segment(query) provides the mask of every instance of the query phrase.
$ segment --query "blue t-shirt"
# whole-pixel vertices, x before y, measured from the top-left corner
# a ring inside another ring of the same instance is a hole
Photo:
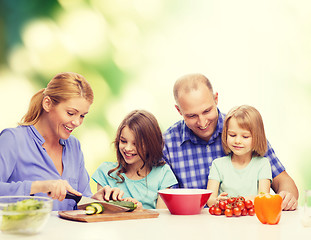
[[[60,179],[67,180],[70,185],[85,196],[93,196],[89,184],[89,176],[85,168],[84,159],[79,142],[73,135],[65,140],[61,139],[60,143],[63,147],[62,161],[63,163],[63,173],[60,175],[50,157],[42,146],[45,141],[34,126],[17,126],[19,127],[4,129],[0,134],[0,196],[19,195],[30,195],[31,186],[33,181],[55,180]],[[73,210],[76,205],[75,201],[70,199],[66,199],[61,202],[55,199],[53,203],[53,210]],[[47,194],[37,193],[36,196],[47,196]]]
[[[258,195],[258,181],[262,179],[267,179],[272,180],[271,166],[268,159],[264,157],[253,157],[250,162],[245,168],[241,169],[236,169],[232,164],[231,159],[231,155],[216,159],[213,161],[209,176],[209,179],[214,179],[220,183],[218,195],[223,192],[227,192],[229,196],[235,197],[237,196],[241,196]]]
[[[162,166],[153,167],[151,171],[145,178],[138,180],[132,180],[127,177],[126,174],[122,173],[121,174],[126,180],[122,183],[117,183],[117,181],[109,176],[108,175],[108,171],[116,167],[118,162],[103,162],[91,177],[97,183],[104,187],[104,186],[108,185],[113,188],[114,187],[119,188],[124,191],[124,198],[129,197],[135,198],[137,200],[142,203],[144,209],[155,209],[158,197],[158,191],[172,186],[173,185],[177,184],[177,180],[169,166],[166,164]],[[116,174],[117,171],[114,171],[111,175],[116,178],[121,180]]]

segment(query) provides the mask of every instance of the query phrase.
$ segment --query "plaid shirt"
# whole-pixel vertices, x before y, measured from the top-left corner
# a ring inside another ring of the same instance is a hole
[[[208,142],[205,141],[196,136],[185,124],[184,120],[181,120],[173,125],[168,130],[164,132],[164,136],[165,144],[163,152],[163,156],[165,160],[171,167],[178,181],[178,185],[174,187],[185,188],[197,188],[206,189],[207,185],[210,168],[214,159],[225,156],[226,155],[223,150],[221,141],[221,137],[225,115],[218,110],[219,115],[216,129]],[[280,162],[268,141],[268,149],[265,156],[269,159],[271,165],[272,175],[273,178],[285,170],[284,166]]]

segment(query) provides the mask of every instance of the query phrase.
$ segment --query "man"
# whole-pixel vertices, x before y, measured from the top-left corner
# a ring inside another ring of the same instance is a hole
[[[166,161],[171,167],[175,174],[178,180],[178,188],[199,188],[206,189],[208,180],[209,169],[214,159],[225,156],[221,143],[221,136],[223,127],[224,115],[217,109],[218,99],[218,92],[214,94],[212,86],[209,80],[203,74],[190,74],[184,76],[177,80],[174,86],[174,95],[176,103],[175,107],[184,119],[171,126],[164,134],[165,144],[163,154]],[[268,142],[268,150],[265,156],[270,160],[271,167],[273,178],[272,189],[283,197],[283,202],[282,206],[283,210],[296,210],[298,203],[298,190],[293,180],[287,173],[284,167],[276,156],[270,144]]]

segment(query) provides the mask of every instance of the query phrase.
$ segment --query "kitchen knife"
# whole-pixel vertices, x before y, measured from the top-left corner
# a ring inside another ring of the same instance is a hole
[[[102,204],[104,207],[104,212],[108,211],[109,212],[115,212],[113,213],[120,212],[124,212],[131,211],[131,209],[129,208],[124,207],[116,205],[113,204],[105,201],[101,201],[91,198],[83,196],[78,196],[69,192],[68,191],[65,198],[68,199],[72,199],[76,201],[78,209],[85,210],[86,206],[87,206],[91,203],[95,203],[94,202]]]

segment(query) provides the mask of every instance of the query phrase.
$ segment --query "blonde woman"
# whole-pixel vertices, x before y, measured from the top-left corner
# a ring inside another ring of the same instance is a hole
[[[220,158],[214,160],[210,171],[207,189],[214,191],[208,201],[208,206],[212,206],[217,200],[232,197],[242,196],[253,201],[254,196],[261,192],[270,192],[270,186],[272,179],[271,167],[268,159],[263,157],[267,150],[267,143],[262,118],[260,114],[254,107],[243,105],[232,109],[227,115],[224,122],[224,126],[222,134],[222,145],[227,156]]]
[[[0,134],[0,195],[31,195],[48,196],[54,199],[53,210],[73,210],[76,206],[76,202],[71,199],[65,199],[66,193],[70,192],[76,195],[92,196],[89,184],[89,176],[85,168],[83,155],[79,141],[71,134],[74,130],[82,124],[85,117],[88,113],[93,100],[93,92],[90,85],[84,77],[75,73],[65,72],[56,75],[48,84],[46,88],[40,90],[31,99],[28,111],[23,118],[18,127],[4,129]],[[103,199],[104,197],[108,198],[111,193],[111,189],[105,189],[107,192],[96,193],[96,198]],[[114,198],[121,192],[115,191]]]

